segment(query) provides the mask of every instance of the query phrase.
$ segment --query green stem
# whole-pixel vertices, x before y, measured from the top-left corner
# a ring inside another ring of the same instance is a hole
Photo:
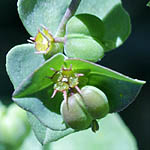
[[[81,1],[82,0],[72,0],[63,17],[59,25],[56,35],[56,37],[60,37],[64,36],[65,32],[66,25],[68,21],[75,13]]]
[[[42,150],[49,150],[50,148],[50,143],[43,145]]]

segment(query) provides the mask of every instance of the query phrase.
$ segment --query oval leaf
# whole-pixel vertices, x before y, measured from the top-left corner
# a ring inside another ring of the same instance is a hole
[[[104,25],[102,21],[97,17],[93,15],[87,14],[80,14],[71,18],[67,24],[66,29],[66,39],[64,47],[65,49],[65,53],[68,57],[79,58],[95,62],[102,58],[104,55],[104,49],[102,44],[102,40],[104,35]]]

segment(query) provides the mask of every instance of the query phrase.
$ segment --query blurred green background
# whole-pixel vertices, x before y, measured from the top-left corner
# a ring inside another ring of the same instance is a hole
[[[143,0],[137,0],[127,1],[123,0],[123,4],[125,8],[129,13],[131,17],[132,27],[132,32],[130,36],[126,42],[120,47],[118,49],[107,54],[100,63],[101,64],[112,69],[129,76],[135,78],[148,81],[147,83],[143,88],[141,92],[134,103],[133,103],[126,109],[120,113],[123,119],[134,135],[136,137],[138,144],[140,150],[150,150],[150,100],[149,102],[150,96],[150,86],[149,82],[150,78],[150,68],[149,70],[150,62],[150,35],[149,37],[150,31],[150,22],[149,18],[150,14],[150,8],[146,7],[146,3],[149,1]],[[27,43],[27,39],[30,37],[23,26],[19,18],[17,11],[17,0],[1,0],[0,3],[0,47],[0,83],[1,87],[0,88],[0,99],[5,99],[4,97],[10,97],[13,91],[13,87],[7,75],[5,68],[6,54],[13,46],[18,45],[23,43]],[[8,101],[2,100],[3,103],[11,103],[10,99],[8,98]]]

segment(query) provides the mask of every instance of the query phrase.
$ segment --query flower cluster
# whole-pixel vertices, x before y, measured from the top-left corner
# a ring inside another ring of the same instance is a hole
[[[35,47],[37,51],[36,52],[36,53],[41,54],[46,54],[51,51],[53,46],[52,47],[54,40],[54,39],[52,35],[45,26],[44,28],[43,26],[43,30],[41,31],[39,30],[35,37],[30,37],[30,40],[27,41],[33,44],[35,44]]]
[[[64,99],[67,103],[68,99],[68,92],[71,95],[77,92],[80,94],[81,94],[80,88],[78,87],[79,81],[79,77],[84,76],[84,74],[79,74],[74,72],[72,68],[72,65],[70,65],[70,68],[66,68],[62,67],[60,71],[56,71],[55,69],[51,68],[51,70],[53,70],[55,72],[53,76],[49,78],[54,82],[54,91],[51,97],[52,99],[56,94],[58,92],[62,92],[64,97]]]

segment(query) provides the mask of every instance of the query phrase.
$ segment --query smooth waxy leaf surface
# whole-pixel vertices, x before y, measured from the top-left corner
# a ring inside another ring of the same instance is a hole
[[[123,8],[120,0],[109,0],[105,1],[101,0],[93,0],[95,1],[87,0],[82,0],[76,14],[85,13],[87,13],[98,16],[104,22],[105,28],[105,37],[104,35],[105,43],[105,47],[107,47],[107,51],[111,50],[116,47],[117,47],[123,43],[128,37],[130,33],[130,19],[128,15],[124,9]],[[33,1],[27,0],[18,0],[18,9],[19,15],[24,25],[29,33],[33,36],[35,36],[41,24],[45,25],[54,35],[56,32],[60,22],[71,0],[54,0],[56,1],[50,0],[31,0]]]
[[[102,44],[102,40],[104,36],[104,25],[102,21],[97,17],[93,15],[87,14],[80,14],[71,18],[67,24],[66,29],[66,41],[64,46],[65,50],[65,54],[69,57],[78,58],[95,62],[102,58],[104,55],[104,45]]]

